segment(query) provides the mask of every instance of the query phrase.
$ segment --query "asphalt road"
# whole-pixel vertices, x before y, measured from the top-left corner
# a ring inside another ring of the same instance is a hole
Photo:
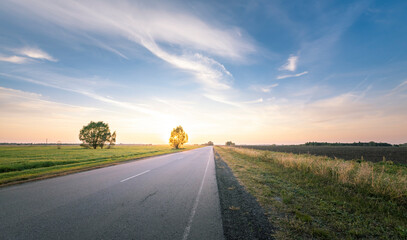
[[[0,189],[0,239],[223,239],[223,233],[212,146],[199,149],[151,158],[99,169],[45,180],[7,187]]]

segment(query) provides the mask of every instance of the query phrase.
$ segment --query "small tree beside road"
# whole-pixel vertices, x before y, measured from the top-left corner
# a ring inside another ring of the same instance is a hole
[[[106,142],[112,142],[112,135],[109,128],[108,124],[101,121],[97,122],[95,122],[91,121],[88,125],[84,126],[83,127],[80,131],[79,135],[79,139],[83,142],[82,146],[88,146],[91,148],[95,149],[100,146],[102,149]],[[115,137],[114,135],[114,139],[115,141]]]
[[[234,144],[232,141],[228,141],[224,144],[227,146],[235,146],[235,142]]]
[[[188,143],[188,136],[184,130],[183,130],[182,126],[178,126],[172,130],[170,139],[169,140],[170,145],[177,149],[181,148],[187,141]]]
[[[110,138],[108,148],[109,149],[114,147],[116,143],[116,131],[114,131]]]

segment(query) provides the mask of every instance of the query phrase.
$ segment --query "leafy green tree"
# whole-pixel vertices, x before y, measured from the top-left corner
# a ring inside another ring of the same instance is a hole
[[[224,144],[227,146],[235,146],[235,142],[234,144],[232,141],[228,141]]]
[[[107,141],[108,143],[111,139],[111,135],[109,127],[107,123],[101,122],[103,121],[95,122],[91,121],[88,125],[84,126],[80,131],[79,135],[79,139],[82,141],[84,146],[86,146],[86,145],[95,149],[99,146],[99,147],[103,148],[103,147]]]
[[[205,145],[212,146],[215,144],[211,141],[210,141]]]
[[[183,130],[182,126],[178,126],[172,130],[170,139],[169,140],[170,145],[177,149],[181,148],[187,141],[188,143],[188,136],[184,130]]]
[[[114,147],[116,142],[116,131],[114,131],[110,138],[108,149],[109,147],[109,149]]]

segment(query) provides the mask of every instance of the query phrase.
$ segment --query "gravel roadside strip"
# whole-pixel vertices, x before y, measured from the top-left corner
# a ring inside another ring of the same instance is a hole
[[[255,198],[244,189],[237,180],[228,166],[221,158],[218,153],[214,153],[215,158],[217,182],[219,192],[224,234],[226,239],[274,239],[272,236],[273,232],[273,228],[269,222],[263,210]]]

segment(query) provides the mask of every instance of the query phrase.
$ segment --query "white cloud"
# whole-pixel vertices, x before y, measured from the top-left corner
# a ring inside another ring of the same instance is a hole
[[[17,90],[9,88],[5,88],[0,86],[0,98],[3,100],[8,98],[12,98],[16,97],[20,98],[37,99],[41,98],[43,96],[40,94],[35,93],[20,91],[22,90]]]
[[[68,104],[52,102],[44,99],[42,95],[40,94],[13,89],[9,88],[5,88],[0,86],[0,108],[3,113],[12,114],[21,114],[23,115],[29,112],[33,114],[47,114],[48,116],[53,115],[57,112],[58,114],[67,113],[84,113],[97,110],[96,108],[92,108],[72,105]]]
[[[28,47],[16,50],[15,51],[15,52],[21,55],[29,57],[35,59],[46,60],[55,62],[58,61],[58,60],[54,58],[44,51],[40,49],[31,47]]]
[[[20,56],[15,55],[11,56],[6,56],[0,55],[0,61],[8,62],[12,63],[21,64],[26,63],[34,59],[46,60],[55,62],[59,60],[54,58],[44,51],[37,48],[27,47],[25,48],[11,50]]]
[[[325,11],[321,14],[325,16],[319,28],[319,36],[317,36],[310,41],[306,40],[302,41],[300,50],[302,58],[306,60],[306,65],[315,65],[324,68],[324,65],[331,63],[330,59],[335,51],[337,42],[341,39],[342,35],[358,20],[361,15],[365,14],[366,10],[370,4],[369,1],[356,1],[351,4],[345,9],[341,11],[335,8],[330,11]]]
[[[393,89],[392,91],[402,91],[407,90],[407,80],[406,80],[402,82],[398,85],[398,86]]]
[[[268,93],[270,92],[272,88],[274,88],[278,86],[278,83],[276,83],[271,85],[265,86],[260,86],[256,85],[249,87],[252,89],[256,91],[265,92],[263,93]]]
[[[305,101],[302,99],[287,101],[283,99],[273,99],[269,105],[259,107],[259,112],[270,113],[270,116],[267,116],[265,122],[271,119],[271,118],[281,122],[282,125],[299,124],[299,123],[310,126],[313,124],[318,127],[322,128],[329,125],[333,127],[345,124],[353,124],[357,122],[365,121],[367,125],[381,118],[395,119],[404,119],[407,115],[407,108],[396,104],[404,100],[403,92],[396,93],[391,90],[389,95],[378,95],[375,93],[369,93],[370,87],[368,87],[362,91],[344,93],[336,95],[332,92],[329,97],[320,98],[317,100],[311,100]],[[311,94],[320,89],[320,87],[314,87],[305,91]]]
[[[390,97],[395,96],[403,96],[405,98],[407,97],[407,93],[406,95],[407,89],[407,80],[405,80],[395,87],[385,95]]]
[[[261,103],[263,102],[263,98],[260,98],[255,100],[243,102],[244,103],[248,104]]]
[[[205,97],[213,101],[229,105],[237,107],[241,107],[243,106],[239,103],[230,101],[226,99],[222,96],[213,94],[204,94]]]
[[[294,72],[296,69],[297,68],[298,56],[291,55],[288,59],[286,64],[285,64],[278,69],[280,70],[286,70]]]
[[[187,70],[195,76],[197,81],[202,84],[205,88],[210,89],[222,90],[229,89],[232,78],[232,75],[227,71],[223,65],[212,59],[204,56],[200,54],[194,54],[193,56],[187,55],[181,56],[170,54],[162,49],[154,42],[149,42],[145,41],[144,46],[158,57],[176,67],[183,70]]]
[[[296,74],[292,74],[284,75],[277,76],[277,79],[283,79],[287,78],[298,77],[302,76],[309,73],[307,72],[309,71],[304,71],[304,72]]]
[[[147,107],[140,106],[140,105],[123,101],[115,100],[111,98],[99,95],[89,90],[82,88],[74,87],[74,85],[62,84],[70,82],[76,83],[81,82],[85,85],[89,85],[85,79],[79,79],[71,78],[54,74],[44,74],[38,78],[43,79],[43,80],[13,75],[10,74],[0,73],[0,75],[7,77],[16,79],[40,85],[54,88],[70,92],[77,93],[96,100],[116,106],[130,110],[133,110],[141,113],[150,115],[155,116],[165,117],[164,115],[157,111],[152,110]]]
[[[255,100],[240,102],[231,101],[221,95],[217,95],[212,93],[213,94],[205,94],[204,96],[209,99],[213,101],[229,105],[237,107],[243,109],[248,110],[245,105],[248,104],[262,103],[263,102],[263,98],[260,98]]]
[[[102,34],[110,38],[119,38],[132,41],[144,47],[157,57],[177,68],[192,73],[200,84],[209,89],[226,89],[230,88],[232,77],[222,64],[213,59],[210,55],[241,62],[249,54],[256,50],[250,39],[235,27],[229,26],[212,25],[183,11],[181,6],[169,7],[166,2],[154,6],[150,3],[83,1],[28,1],[12,2],[16,9],[22,8],[34,18],[42,18],[65,29],[70,30],[72,34],[82,33],[97,34]],[[110,49],[115,49],[109,45]]]
[[[25,63],[29,61],[29,59],[24,57],[18,56],[1,56],[0,54],[0,61],[13,63],[20,64]]]

